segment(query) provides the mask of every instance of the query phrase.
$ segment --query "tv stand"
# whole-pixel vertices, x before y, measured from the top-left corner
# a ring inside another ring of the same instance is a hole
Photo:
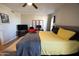
[[[23,36],[28,32],[25,30],[20,30],[18,31],[17,32],[17,36],[19,37]]]
[[[28,31],[28,25],[19,24],[21,25],[17,25],[17,30],[16,35],[19,37],[24,36]]]

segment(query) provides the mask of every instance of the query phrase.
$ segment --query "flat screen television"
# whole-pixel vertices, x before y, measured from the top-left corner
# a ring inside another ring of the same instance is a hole
[[[27,30],[28,29],[28,25],[17,25],[17,30]]]

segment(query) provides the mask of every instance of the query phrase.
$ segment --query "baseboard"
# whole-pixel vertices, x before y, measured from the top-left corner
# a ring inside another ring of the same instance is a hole
[[[2,43],[2,45],[5,45],[11,42],[17,38],[18,38],[16,35],[13,39],[9,40],[6,42]]]

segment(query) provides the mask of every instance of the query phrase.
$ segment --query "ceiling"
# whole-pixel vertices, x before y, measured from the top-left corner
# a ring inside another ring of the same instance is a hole
[[[35,3],[38,8],[39,9],[35,9],[33,6],[29,6],[27,5],[26,7],[22,7],[22,5],[25,3],[3,3],[1,4],[5,5],[10,8],[14,10],[12,11],[14,11],[24,14],[40,14],[38,13],[47,14],[54,13],[55,11],[56,10],[62,6],[64,4],[58,3]]]

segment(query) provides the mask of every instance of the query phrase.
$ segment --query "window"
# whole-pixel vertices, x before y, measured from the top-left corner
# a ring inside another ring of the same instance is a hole
[[[43,26],[43,20],[32,20],[32,26],[35,27],[37,26],[35,25],[39,25]]]

